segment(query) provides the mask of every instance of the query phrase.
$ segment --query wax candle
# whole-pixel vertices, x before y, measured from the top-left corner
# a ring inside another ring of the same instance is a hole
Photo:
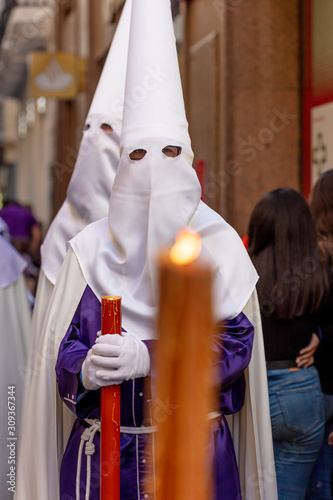
[[[101,500],[120,500],[120,385],[113,385],[101,388],[101,488],[101,492],[100,496]],[[121,297],[117,296],[102,296],[102,313],[101,334],[121,334]]]
[[[211,381],[212,359],[211,341],[214,330],[211,301],[211,271],[209,265],[198,257],[201,243],[198,235],[185,232],[180,235],[170,253],[163,252],[159,260],[160,290],[158,324],[158,339],[156,364],[158,371],[157,375],[155,404],[153,412],[158,429],[156,440],[156,500],[208,500],[211,496],[212,471],[208,453],[209,448],[208,444],[211,421],[207,418],[214,405],[213,385]]]

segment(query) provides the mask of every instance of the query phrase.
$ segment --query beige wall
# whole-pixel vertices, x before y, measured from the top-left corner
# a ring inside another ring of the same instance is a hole
[[[17,116],[19,109],[19,100],[12,98],[6,98],[3,100],[2,117],[4,125],[4,155],[3,159],[5,164],[15,164],[17,160]]]
[[[16,173],[17,183],[17,198],[19,202],[30,205],[36,217],[42,224],[44,231],[48,226],[51,214],[51,168],[54,160],[55,152],[55,148],[54,139],[55,135],[56,105],[55,101],[48,100],[46,114],[41,114],[35,113],[35,123],[27,128],[27,134],[25,138],[18,140]],[[25,104],[24,100],[21,105]]]
[[[90,55],[88,67],[88,77],[87,86],[88,100],[91,102],[98,83],[99,79],[115,30],[115,25],[112,25],[108,19],[104,17],[105,12],[103,12],[103,0],[95,0],[90,2],[89,13],[90,52]]]
[[[17,45],[5,44],[7,52],[8,66],[4,68],[7,73],[9,90],[12,84],[13,88],[19,82],[23,90],[26,86],[23,97],[13,99],[7,98],[4,103],[4,121],[5,139],[4,160],[5,164],[13,164],[15,171],[15,195],[19,202],[30,205],[38,219],[42,222],[44,228],[49,222],[51,208],[50,199],[50,170],[54,156],[54,133],[55,111],[54,103],[49,103],[45,115],[38,114],[35,105],[36,100],[32,101],[32,114],[27,115],[27,102],[29,95],[28,82],[24,80],[28,70],[28,53],[37,46],[43,46],[47,44],[49,50],[54,49],[54,19],[53,10],[43,6],[39,11],[36,7],[26,10],[18,9],[14,11],[14,19],[10,18],[6,31],[9,40],[15,40]],[[22,119],[29,121],[24,135],[18,136],[18,113],[22,114]]]

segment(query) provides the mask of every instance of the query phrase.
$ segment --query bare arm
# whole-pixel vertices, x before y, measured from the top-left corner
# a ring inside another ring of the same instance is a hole
[[[41,228],[39,224],[36,224],[31,227],[31,241],[29,247],[29,251],[30,255],[34,256],[37,253],[42,241],[42,232]]]
[[[310,342],[307,347],[304,348],[300,350],[298,357],[296,358],[296,362],[298,367],[308,367],[314,364],[314,354],[320,342],[320,340],[317,334],[313,333]]]
[[[333,445],[333,431],[329,434],[328,443],[329,445]]]

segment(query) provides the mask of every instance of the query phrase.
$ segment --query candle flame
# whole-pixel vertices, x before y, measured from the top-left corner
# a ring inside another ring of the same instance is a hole
[[[196,259],[199,255],[201,250],[201,238],[197,233],[186,230],[183,230],[177,235],[175,243],[170,251],[170,259],[176,264],[186,264],[191,262]]]

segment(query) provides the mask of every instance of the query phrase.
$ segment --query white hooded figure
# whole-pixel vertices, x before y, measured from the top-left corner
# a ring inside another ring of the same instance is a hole
[[[27,363],[21,363],[19,368],[25,380],[24,403],[23,408],[24,422],[23,435],[20,447],[15,500],[57,500],[59,496],[58,480],[59,474],[59,465],[73,422],[73,416],[57,397],[56,384],[51,332],[43,329],[43,324],[54,287],[65,256],[67,242],[89,224],[107,215],[111,190],[119,160],[119,141],[122,119],[131,7],[131,0],[127,0],[114,37],[85,122],[83,134],[74,171],[68,186],[66,198],[48,231],[41,248],[41,267],[33,315]]]
[[[62,462],[60,478],[60,491],[64,498],[99,500],[99,447],[100,387],[121,383],[122,414],[121,419],[121,458],[120,499],[149,498],[154,492],[148,491],[144,479],[145,470],[154,468],[154,461],[146,440],[154,441],[155,423],[148,418],[151,392],[146,376],[154,377],[154,357],[152,347],[157,340],[156,321],[158,299],[156,257],[160,248],[173,244],[178,231],[185,228],[198,232],[202,238],[202,256],[211,263],[214,278],[213,289],[215,320],[225,325],[218,335],[219,352],[221,356],[218,371],[224,382],[221,413],[238,411],[244,402],[244,372],[250,361],[253,339],[253,327],[242,311],[254,292],[258,276],[238,235],[221,217],[200,201],[201,189],[192,164],[193,157],[184,107],[169,0],[135,0],[132,10],[121,142],[121,157],[111,193],[108,217],[90,225],[72,239],[53,294],[45,325],[52,333],[54,350],[59,349],[56,367],[59,392],[63,400],[77,417]],[[232,442],[225,418],[220,413],[212,422],[212,453],[216,458],[212,474],[215,478],[216,498],[235,500],[240,494],[239,476]],[[123,335],[98,335],[101,325],[101,299],[102,295],[121,295]],[[86,450],[83,446],[85,439],[90,444]]]
[[[11,244],[2,236],[0,236],[0,301],[1,339],[3,346],[0,352],[0,364],[1,368],[0,381],[0,396],[2,403],[0,407],[0,422],[2,431],[0,438],[1,449],[0,454],[0,471],[1,499],[6,500],[11,500],[15,491],[16,479],[16,460],[19,442],[24,382],[18,367],[26,363],[31,315],[27,294],[27,289],[24,274],[27,263]]]

